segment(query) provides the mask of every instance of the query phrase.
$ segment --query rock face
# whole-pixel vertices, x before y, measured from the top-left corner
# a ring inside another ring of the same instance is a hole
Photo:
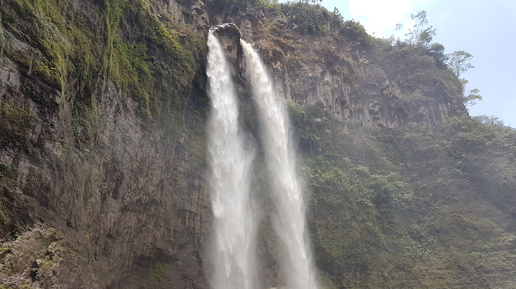
[[[242,32],[242,37],[247,41],[256,44],[264,60],[268,63],[276,83],[278,94],[301,105],[317,105],[331,112],[337,119],[347,122],[356,123],[363,126],[394,128],[403,126],[411,122],[433,125],[441,122],[449,117],[462,115],[467,113],[461,100],[462,91],[454,77],[447,71],[437,69],[433,57],[417,55],[402,48],[390,45],[389,41],[375,40],[379,43],[365,45],[355,40],[350,40],[343,36],[321,37],[300,34],[295,32],[295,25],[284,18],[268,18],[260,11],[253,11],[227,20],[235,22]]]
[[[363,44],[374,40],[363,39],[362,42],[337,35],[329,37],[313,36],[296,32],[296,24],[283,16],[278,16],[273,13],[266,15],[262,9],[249,9],[245,13],[215,17],[211,22],[228,22],[235,23],[243,39],[257,46],[264,60],[269,66],[276,83],[277,94],[302,105],[317,105],[329,111],[339,120],[364,126],[391,128],[401,127],[411,122],[422,124],[435,125],[450,117],[463,115],[467,112],[462,102],[462,89],[455,76],[448,71],[437,69],[435,61],[432,57],[415,52],[401,46],[391,46],[389,41],[376,39],[376,43]],[[241,71],[241,56],[238,42],[234,35],[228,38],[234,40],[234,44],[225,43],[228,53],[228,58],[234,61],[236,70],[233,74],[238,78],[245,81],[245,77]]]
[[[112,83],[107,83],[104,96],[99,101],[99,115],[98,132],[94,145],[78,151],[65,140],[74,138],[62,117],[71,114],[65,102],[55,104],[55,108],[45,112],[19,92],[22,86],[35,80],[26,76],[8,83],[2,101],[33,115],[45,114],[44,118],[32,119],[20,146],[3,143],[0,157],[3,166],[13,168],[17,172],[10,185],[2,185],[3,208],[19,208],[28,212],[36,224],[43,220],[65,234],[67,243],[78,257],[77,263],[90,269],[85,276],[82,272],[66,272],[56,276],[56,282],[44,287],[59,286],[70,288],[75,285],[74,280],[84,280],[84,285],[89,288],[105,288],[123,280],[132,266],[150,258],[175,267],[184,280],[193,284],[202,283],[200,252],[203,237],[208,227],[210,217],[208,196],[203,166],[182,143],[172,143],[160,131],[150,132],[142,129],[142,123],[135,114],[136,104],[129,98],[124,98]],[[9,61],[5,61],[9,66],[3,66],[3,71],[10,69],[11,77],[24,73]],[[22,274],[24,270],[13,270],[8,274]],[[58,92],[54,91],[54,99],[61,99]],[[40,280],[36,268],[34,280]]]
[[[208,288],[203,275],[203,241],[210,226],[211,213],[205,174],[203,135],[207,97],[203,92],[205,54],[191,56],[199,65],[193,75],[183,72],[170,87],[180,87],[176,96],[166,91],[158,96],[165,99],[180,98],[188,102],[180,118],[183,123],[165,123],[163,128],[156,124],[160,114],[145,118],[142,114],[143,101],[129,93],[137,88],[116,83],[116,75],[108,76],[116,60],[121,66],[125,61],[138,68],[138,78],[148,72],[137,57],[117,58],[112,50],[137,52],[138,46],[123,45],[128,33],[118,31],[118,36],[102,55],[93,54],[93,58],[104,58],[104,67],[86,78],[61,71],[78,67],[74,54],[63,60],[60,53],[52,54],[25,37],[35,26],[24,22],[23,30],[12,30],[11,11],[22,13],[32,5],[1,2],[8,12],[2,20],[2,52],[0,56],[0,228],[0,283],[9,286],[32,284],[36,288],[167,288]],[[230,16],[208,10],[203,1],[143,0],[150,19],[175,24],[180,45],[185,45],[195,33],[205,35],[211,25],[231,21],[237,24],[216,29],[231,60],[240,86],[245,86],[239,37],[257,45],[275,80],[278,94],[299,104],[322,106],[340,120],[365,126],[395,128],[412,122],[436,124],[451,116],[467,113],[460,101],[460,88],[446,80],[429,57],[416,58],[404,52],[369,48],[343,37],[332,38],[309,36],[298,33],[290,21],[258,9]],[[104,27],[111,4],[66,0],[67,17],[64,22],[83,21],[94,27],[86,35],[91,38],[97,30],[107,35],[99,38],[98,46],[104,46],[111,28]],[[79,94],[84,91],[84,82],[95,83],[94,97],[85,110],[79,104]],[[122,25],[129,27],[143,23],[142,14],[120,16]],[[146,56],[149,63],[162,56],[164,50],[149,47]],[[57,25],[37,18],[49,29],[60,29]],[[165,126],[180,126],[171,137]],[[158,35],[169,41],[173,37],[160,30]],[[80,112],[84,116],[80,126],[75,123]],[[168,75],[155,67],[150,73]],[[44,6],[41,11],[51,14],[52,8]],[[86,132],[91,136],[85,139],[76,137]],[[61,36],[55,33],[49,36],[51,40]],[[41,68],[40,63],[48,65],[48,71]],[[199,42],[201,52],[206,42]],[[80,40],[70,38],[69,43]]]
[[[80,80],[71,75],[60,88],[34,72],[21,61],[13,59],[12,55],[29,55],[39,49],[2,25],[3,39],[7,39],[10,51],[0,56],[0,73],[2,84],[0,99],[0,238],[2,242],[0,261],[0,284],[13,287],[29,284],[43,288],[140,288],[145,285],[179,288],[207,288],[202,271],[202,244],[210,223],[211,213],[205,175],[203,142],[197,148],[188,143],[190,133],[182,131],[180,135],[170,136],[161,128],[150,128],[141,117],[141,104],[127,96],[128,92],[101,75],[94,75],[90,81],[97,82],[93,109],[87,109],[80,121],[88,121],[88,125],[76,125]],[[202,24],[204,10],[199,10],[200,1],[184,6],[169,0],[167,4],[151,3],[181,23],[188,21],[193,26]],[[93,12],[104,8],[88,2],[88,10],[73,10],[77,18],[90,18],[91,22],[103,24],[103,19]],[[181,97],[189,98],[193,93],[191,78],[181,90]],[[77,134],[89,129],[93,130],[90,138],[83,144],[78,143]],[[202,118],[194,122],[202,124]],[[184,119],[193,118],[188,114]]]
[[[214,31],[226,53],[226,57],[230,66],[232,74],[238,78],[242,78],[242,59],[243,55],[242,48],[240,44],[240,40],[241,36],[240,32],[236,24],[232,23],[226,23],[213,27]]]

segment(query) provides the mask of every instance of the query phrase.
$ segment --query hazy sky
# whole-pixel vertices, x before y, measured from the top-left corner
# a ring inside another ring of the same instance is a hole
[[[368,32],[378,37],[388,37],[395,33],[396,23],[403,23],[406,27],[410,26],[410,15],[415,14],[424,9],[427,13],[428,25],[432,25],[437,34],[433,40],[444,45],[446,54],[458,50],[463,50],[472,54],[473,58],[471,63],[476,67],[460,75],[469,81],[467,89],[479,89],[484,99],[468,109],[472,115],[482,115],[495,116],[504,121],[506,125],[516,126],[516,0],[375,0],[323,0],[321,4],[332,12],[336,6],[346,20],[355,19],[365,26]]]

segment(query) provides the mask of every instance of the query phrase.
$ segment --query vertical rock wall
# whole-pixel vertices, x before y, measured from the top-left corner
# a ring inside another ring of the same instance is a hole
[[[0,55],[0,75],[2,84],[0,92],[0,179],[1,238],[2,242],[0,258],[0,284],[11,286],[31,285],[43,288],[138,288],[149,285],[168,288],[206,288],[202,268],[202,246],[211,218],[205,174],[203,132],[191,132],[204,126],[203,115],[188,116],[184,118],[197,118],[196,123],[172,137],[163,128],[150,126],[151,121],[142,119],[141,105],[111,81],[98,74],[91,80],[98,83],[94,105],[85,119],[91,125],[74,126],[76,93],[80,90],[77,78],[69,78],[64,90],[50,84],[24,64],[5,55]],[[201,1],[181,5],[173,1],[154,1],[151,7],[159,17],[173,17],[178,23],[204,27],[205,12]],[[2,27],[11,50],[28,53],[39,50],[14,34],[8,28]],[[72,4],[82,18],[82,13],[94,23],[104,23],[93,10],[105,8],[94,3],[84,4],[90,9],[82,11],[79,3]],[[187,80],[179,95],[161,96],[191,99],[194,93],[191,82]],[[77,144],[76,129],[91,129],[93,137],[83,144]],[[192,144],[192,138],[200,139],[201,143]],[[195,112],[188,109],[186,114]]]

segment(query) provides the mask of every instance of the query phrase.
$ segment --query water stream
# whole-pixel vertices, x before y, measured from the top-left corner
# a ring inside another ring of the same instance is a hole
[[[292,142],[289,117],[282,99],[276,98],[272,81],[260,57],[251,45],[241,39],[246,65],[247,73],[253,89],[253,97],[257,105],[262,134],[262,140],[265,151],[267,165],[270,171],[271,183],[276,206],[276,212],[273,222],[276,232],[280,238],[286,257],[282,265],[282,271],[286,276],[288,287],[292,289],[316,289],[316,283],[314,267],[311,258],[311,253],[305,219],[305,205],[300,182],[296,175],[296,165],[295,152]]]
[[[238,106],[229,69],[223,48],[211,30],[208,37],[208,49],[207,74],[209,83],[208,94],[211,100],[211,111],[209,120],[208,139],[208,154],[210,165],[210,190],[213,214],[214,214],[213,227],[209,251],[212,271],[208,278],[213,289],[255,289],[257,282],[255,260],[256,223],[249,199],[249,172],[255,153],[244,148],[244,138],[238,124]]]

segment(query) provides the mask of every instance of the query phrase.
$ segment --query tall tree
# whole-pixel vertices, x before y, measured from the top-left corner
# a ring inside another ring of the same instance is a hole
[[[455,72],[456,75],[460,77],[461,74],[469,69],[474,67],[470,62],[473,56],[469,53],[461,50],[457,51],[454,51],[452,54],[448,55],[448,61],[447,63],[451,69]]]
[[[482,100],[482,96],[478,93],[481,92],[477,89],[471,89],[473,90],[469,90],[465,96],[463,97],[463,101],[466,106],[471,106],[475,105],[477,101],[481,101]]]
[[[407,41],[413,45],[420,46],[425,48],[429,48],[429,46],[433,38],[436,34],[436,29],[433,28],[433,26],[426,27],[428,23],[426,16],[426,11],[423,10],[416,14],[411,14],[411,18],[414,22],[413,26],[408,30],[410,31],[404,35],[408,37]],[[399,30],[402,28],[402,24],[397,24],[396,29]]]

